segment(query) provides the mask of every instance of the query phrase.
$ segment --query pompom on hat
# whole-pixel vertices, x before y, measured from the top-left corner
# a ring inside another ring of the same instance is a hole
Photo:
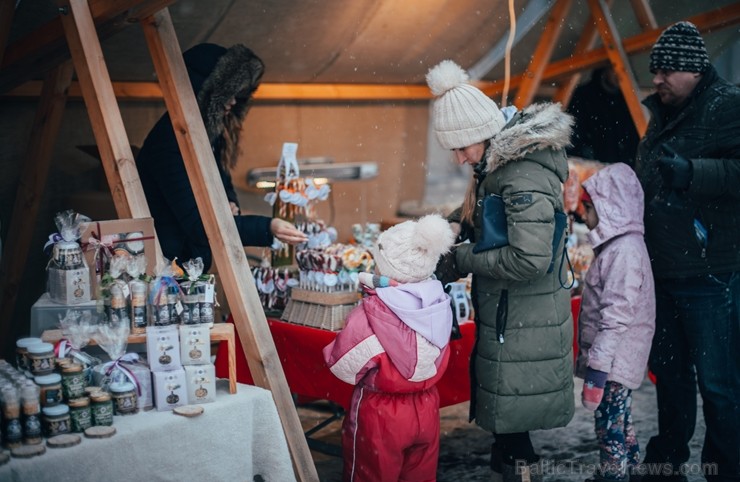
[[[425,78],[433,95],[437,97],[433,104],[433,127],[440,143],[446,149],[460,149],[490,139],[504,128],[505,119],[495,102],[481,91],[469,83],[469,75],[457,64],[450,60],[445,60],[429,70]]]
[[[654,45],[650,55],[650,70],[653,74],[658,70],[704,73],[709,68],[710,64],[709,58],[704,41],[695,25],[686,21],[676,23],[664,30]]]
[[[449,251],[456,237],[447,220],[437,214],[433,214],[422,217],[417,221],[407,221],[394,226],[381,233],[372,251],[373,256],[379,273],[401,283],[413,283],[422,281],[432,276],[440,256]]]

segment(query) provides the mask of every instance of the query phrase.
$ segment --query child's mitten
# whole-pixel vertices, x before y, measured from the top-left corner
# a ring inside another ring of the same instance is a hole
[[[597,409],[601,402],[603,397],[605,384],[607,380],[608,373],[593,369],[588,366],[584,382],[582,393],[582,405],[588,410],[592,411]]]

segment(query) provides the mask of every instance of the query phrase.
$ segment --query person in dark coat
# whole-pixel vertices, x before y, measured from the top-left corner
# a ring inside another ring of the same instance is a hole
[[[282,242],[297,244],[306,240],[305,235],[290,223],[281,219],[252,215],[241,215],[238,200],[229,172],[237,160],[237,145],[242,124],[253,92],[257,89],[264,70],[263,61],[245,46],[237,44],[227,49],[219,45],[204,43],[195,46],[183,53],[183,57],[205,126],[219,172],[243,246],[271,246],[274,236]],[[206,272],[213,262],[211,249],[177,141],[169,114],[165,113],[149,133],[136,160],[136,164],[164,256],[183,262],[201,256]]]
[[[622,162],[632,166],[634,162],[639,136],[625,100],[619,87],[614,70],[609,66],[594,71],[590,80],[576,89],[567,110],[575,119],[571,146],[566,148],[567,154],[607,163]]]
[[[702,397],[706,432],[701,459],[708,481],[740,481],[740,115],[740,89],[720,78],[711,64],[703,40],[695,26],[688,22],[678,22],[663,32],[652,49],[650,67],[656,92],[643,101],[652,114],[648,129],[639,146],[636,167],[645,195],[645,231],[656,287],[656,331],[648,364],[657,378],[658,432],[647,444],[645,463],[666,464],[660,475],[648,475],[647,480],[686,481],[679,468],[690,458],[689,442],[694,434],[697,408],[697,384]]]

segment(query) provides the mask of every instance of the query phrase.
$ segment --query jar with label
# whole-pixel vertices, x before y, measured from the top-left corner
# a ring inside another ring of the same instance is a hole
[[[71,431],[80,433],[92,426],[92,414],[90,404],[90,400],[86,397],[77,398],[69,401],[68,403],[70,411],[71,427]]]
[[[128,297],[126,291],[128,291],[128,286],[117,280],[109,286],[110,298],[110,306],[109,319],[112,324],[119,323],[125,324],[130,326],[130,318],[128,306]]]
[[[20,392],[22,408],[23,432],[23,442],[28,445],[39,444],[43,442],[41,423],[41,410],[39,401],[40,393],[39,387],[35,384],[29,381],[29,383],[25,384],[20,388]]]
[[[68,406],[64,404],[60,404],[55,406],[47,407],[42,408],[42,425],[44,433],[47,437],[51,437],[62,434],[70,433],[71,429],[71,420]]]
[[[138,413],[136,388],[133,383],[127,382],[112,383],[109,387],[114,406],[114,413],[118,415],[128,415]]]
[[[54,352],[53,345],[50,343],[41,342],[27,346],[27,355],[29,362],[29,369],[34,376],[39,376],[51,374],[54,371],[56,358]]]
[[[49,407],[54,406],[62,402],[62,378],[60,374],[54,373],[42,376],[38,376],[34,378],[35,383],[40,387],[40,401],[42,407]]]
[[[85,395],[85,387],[87,382],[87,378],[83,370],[82,364],[76,363],[71,363],[62,368],[62,388],[64,400],[70,400],[82,397]]]
[[[90,394],[91,406],[92,422],[94,426],[109,426],[113,424],[113,404],[111,399],[111,395],[107,392],[99,391],[94,393]]]
[[[146,300],[147,284],[141,280],[134,279],[129,282],[129,284],[131,295],[131,308],[132,312],[131,317],[131,334],[141,334],[146,333],[147,322],[146,309]]]
[[[27,351],[28,346],[40,343],[42,343],[42,339],[35,337],[28,337],[16,340],[16,366],[20,371],[30,370],[30,365],[27,354],[28,350]]]
[[[14,448],[22,445],[23,434],[20,413],[20,398],[18,389],[13,385],[9,383],[0,387],[0,406],[2,410],[2,423],[3,445],[9,448]]]

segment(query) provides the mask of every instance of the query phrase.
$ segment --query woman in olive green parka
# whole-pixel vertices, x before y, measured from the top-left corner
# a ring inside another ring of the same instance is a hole
[[[513,470],[518,460],[526,460],[531,480],[541,480],[536,455],[529,439],[529,431],[568,425],[574,413],[573,372],[573,323],[570,310],[570,293],[561,286],[567,279],[567,263],[561,264],[565,235],[564,230],[556,230],[555,213],[563,211],[562,184],[569,176],[565,149],[570,140],[572,120],[557,104],[536,104],[517,112],[510,107],[501,112],[492,100],[468,82],[467,74],[453,61],[443,61],[427,73],[427,82],[436,98],[433,108],[433,127],[442,146],[452,150],[458,164],[472,164],[475,174],[462,207],[451,214],[449,219],[460,232],[460,240],[471,240],[457,246],[447,260],[457,274],[473,273],[473,301],[476,315],[477,337],[471,361],[471,417],[478,425],[494,434],[495,440],[492,450],[492,468],[503,475],[503,480],[521,480],[522,474]],[[491,195],[502,196],[509,242],[505,246],[474,253],[475,240],[480,240],[484,198]]]

